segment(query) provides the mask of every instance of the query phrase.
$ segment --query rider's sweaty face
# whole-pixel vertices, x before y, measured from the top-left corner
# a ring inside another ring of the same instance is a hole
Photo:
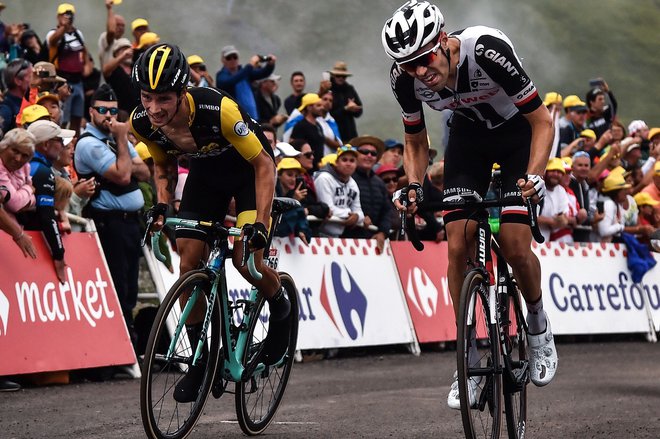
[[[147,113],[148,118],[153,126],[158,127],[163,126],[171,121],[177,110],[178,98],[177,92],[153,93],[142,91],[141,94],[141,101]]]

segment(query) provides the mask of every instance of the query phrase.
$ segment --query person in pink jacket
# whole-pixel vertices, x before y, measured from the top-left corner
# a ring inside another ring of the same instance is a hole
[[[34,190],[31,182],[29,161],[34,154],[35,138],[27,130],[20,128],[15,128],[6,133],[0,144],[0,185],[6,186],[9,197],[3,207],[14,219],[18,212],[34,208],[35,204]]]

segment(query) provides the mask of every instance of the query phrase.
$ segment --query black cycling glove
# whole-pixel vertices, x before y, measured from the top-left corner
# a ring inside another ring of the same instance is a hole
[[[165,219],[167,216],[168,205],[164,203],[158,203],[152,207],[145,213],[146,221],[150,224],[156,221],[161,214]]]
[[[247,239],[253,251],[257,251],[266,247],[268,240],[268,231],[265,225],[259,222],[255,222],[254,224],[246,224],[243,228],[245,239]]]
[[[416,196],[416,201],[415,201],[418,205],[424,201],[424,194],[422,186],[418,183],[410,183],[405,187],[401,189],[401,193],[399,199],[403,205],[408,205],[409,201],[409,192],[414,189]]]

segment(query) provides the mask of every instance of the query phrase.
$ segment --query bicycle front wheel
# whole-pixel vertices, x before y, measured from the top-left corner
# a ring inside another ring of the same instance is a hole
[[[289,316],[291,328],[288,348],[282,360],[273,366],[267,366],[260,372],[254,374],[246,380],[236,383],[236,407],[239,425],[246,435],[257,435],[264,431],[270,424],[283,398],[293,364],[298,332],[298,293],[294,282],[290,275],[283,273],[279,273],[281,283],[291,303],[291,311]],[[259,349],[266,337],[268,331],[268,327],[264,317],[264,308],[268,303],[261,297],[254,308],[248,331],[248,342],[242,364],[246,366]]]
[[[457,361],[458,384],[463,427],[467,438],[499,438],[501,425],[502,399],[502,381],[497,323],[491,324],[488,303],[488,283],[480,270],[473,270],[468,273],[464,281],[461,292],[458,318]],[[476,389],[476,394],[470,394],[471,387]],[[472,380],[471,385],[467,380]]]
[[[504,357],[508,367],[504,376],[504,400],[508,435],[510,439],[521,439],[525,438],[526,424],[527,394],[527,386],[530,374],[527,357],[527,333],[521,310],[520,294],[514,285],[510,285],[509,290],[511,294],[510,304],[515,313],[515,322],[511,322],[506,326],[502,326],[507,351]],[[515,334],[510,330],[511,326],[515,327]]]
[[[207,273],[201,270],[187,272],[174,284],[160,306],[151,330],[142,367],[142,375],[140,393],[141,415],[145,431],[150,438],[180,439],[185,437],[191,432],[200,416],[210,391],[219,358],[221,338],[220,314],[217,299],[212,305],[208,300],[211,289],[211,281]],[[177,402],[174,398],[174,389],[192,364],[193,354],[199,340],[189,340],[182,311],[191,299],[195,292],[197,309],[212,307],[212,313],[206,336],[208,352],[204,359],[199,357],[197,364],[205,368],[203,378],[195,400],[184,403]]]

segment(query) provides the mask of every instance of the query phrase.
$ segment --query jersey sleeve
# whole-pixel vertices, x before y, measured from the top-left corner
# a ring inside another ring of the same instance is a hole
[[[133,123],[137,109],[134,109],[129,118],[129,127],[131,131],[139,141],[143,142],[147,147],[150,154],[153,159],[155,164],[161,165],[167,163],[167,154],[159,147],[155,143],[151,142],[144,137],[139,131]]]
[[[229,141],[245,160],[250,161],[260,154],[263,149],[261,142],[253,130],[251,130],[248,123],[244,118],[240,111],[236,102],[231,99],[224,97],[221,101],[221,107],[220,114],[222,135]]]
[[[415,97],[414,78],[409,75],[394,62],[390,72],[390,80],[393,93],[402,110],[402,115],[405,132],[409,134],[414,134],[422,131],[425,127],[425,123],[422,102]]]
[[[501,33],[502,38],[492,35],[483,35],[479,37],[475,45],[475,60],[484,71],[500,85],[520,112],[524,114],[530,113],[542,105],[542,101],[535,86],[523,68],[521,63],[507,37]]]

